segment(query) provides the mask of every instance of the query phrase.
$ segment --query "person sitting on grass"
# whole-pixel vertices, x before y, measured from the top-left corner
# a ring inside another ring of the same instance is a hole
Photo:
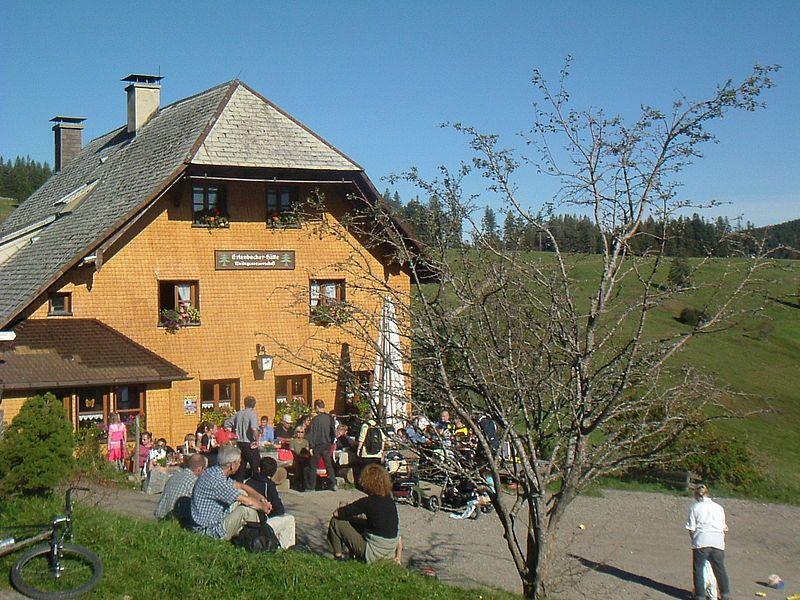
[[[271,511],[267,513],[268,523],[275,533],[283,550],[295,545],[295,517],[285,513],[285,509],[277,489],[277,484],[274,479],[278,470],[278,463],[273,457],[265,457],[260,460],[258,471],[254,476],[247,480],[246,484],[265,497],[272,505]],[[285,480],[286,473],[284,468],[282,476]]]
[[[167,480],[153,516],[160,520],[170,517],[176,518],[182,525],[187,526],[191,523],[190,510],[191,497],[196,481],[206,468],[208,463],[206,457],[201,454],[196,453],[190,455],[186,461],[185,466]]]
[[[216,539],[231,540],[244,526],[247,522],[260,523],[259,511],[268,515],[272,508],[271,504],[265,497],[249,486],[232,480],[230,477],[238,471],[241,461],[241,452],[236,446],[224,445],[218,451],[218,465],[208,468],[196,481],[191,500],[191,516],[194,526],[194,531]]]
[[[369,464],[362,470],[358,485],[367,496],[339,508],[334,512],[329,524],[327,537],[335,559],[341,561],[349,559],[351,555],[368,563],[383,559],[396,559],[400,542],[399,529],[399,517],[397,508],[391,496],[392,483],[388,473],[380,464]]]

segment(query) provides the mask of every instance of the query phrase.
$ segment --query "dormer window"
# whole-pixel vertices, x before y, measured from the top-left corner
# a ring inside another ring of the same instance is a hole
[[[48,302],[49,306],[48,315],[53,316],[71,316],[72,312],[71,293],[65,292],[49,293]]]
[[[204,227],[229,227],[229,220],[225,195],[225,190],[222,186],[208,185],[194,185],[193,190],[193,226]]]

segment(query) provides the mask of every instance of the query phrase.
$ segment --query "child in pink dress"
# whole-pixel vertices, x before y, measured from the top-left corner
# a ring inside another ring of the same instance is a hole
[[[108,428],[108,461],[115,462],[120,471],[124,469],[124,464],[127,445],[127,428],[121,421],[118,413],[111,413],[110,418],[111,423]]]

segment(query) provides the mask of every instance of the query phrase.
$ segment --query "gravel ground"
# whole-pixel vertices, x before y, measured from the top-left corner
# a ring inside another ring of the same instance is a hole
[[[601,497],[579,497],[565,521],[558,542],[560,558],[553,568],[560,585],[552,594],[563,599],[612,598],[625,600],[686,598],[691,585],[691,555],[683,526],[691,499],[651,493],[604,491]],[[411,569],[432,568],[442,581],[465,587],[480,585],[520,592],[521,586],[508,554],[500,525],[493,513],[472,521],[453,520],[445,512],[431,513],[424,509],[399,504],[405,563]],[[719,501],[725,507],[730,531],[727,538],[726,560],[735,598],[752,598],[756,592],[767,592],[767,598],[779,599],[800,591],[800,507],[727,499]],[[339,504],[361,496],[355,489],[304,494],[292,491],[282,494],[287,510],[297,517],[297,541],[321,553],[327,553],[324,535],[329,515]],[[132,491],[97,488],[85,500],[128,515],[150,519],[158,497]],[[779,573],[787,582],[785,590],[774,591],[761,584],[771,573]],[[17,597],[0,591],[1,599]]]

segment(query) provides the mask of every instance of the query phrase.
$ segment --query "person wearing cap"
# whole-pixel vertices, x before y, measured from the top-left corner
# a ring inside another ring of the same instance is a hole
[[[283,416],[279,424],[275,425],[274,434],[275,439],[284,439],[288,440],[293,437],[294,429],[292,426],[293,419],[290,413],[283,414]]]
[[[690,536],[693,555],[693,576],[694,596],[696,600],[704,600],[706,596],[705,591],[705,580],[703,572],[706,562],[710,564],[717,582],[722,600],[730,599],[730,587],[724,561],[725,539],[725,533],[728,529],[723,507],[712,500],[709,489],[704,485],[698,485],[694,492],[695,502],[690,509],[688,521],[685,526]]]

